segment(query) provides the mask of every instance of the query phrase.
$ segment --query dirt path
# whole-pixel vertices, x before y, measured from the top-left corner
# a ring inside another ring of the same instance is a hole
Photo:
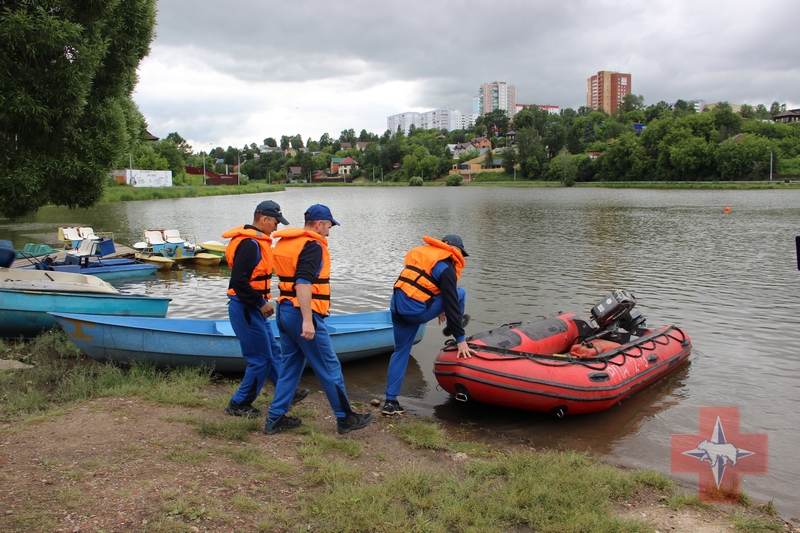
[[[200,436],[196,423],[198,419],[223,420],[226,415],[216,410],[163,407],[116,397],[82,404],[63,413],[23,428],[4,426],[0,435],[0,530],[21,532],[202,531],[269,531],[270,516],[291,516],[304,492],[304,470],[301,452],[305,437],[292,431],[271,437],[255,431],[243,443]],[[363,444],[365,450],[356,458],[347,458],[363,472],[362,483],[373,482],[394,469],[414,465],[455,472],[468,457],[444,451],[425,451],[411,448],[396,437],[391,425],[399,419],[378,418],[370,427],[346,436]],[[691,509],[676,511],[666,507],[655,494],[642,494],[620,506],[619,514],[646,519],[659,532],[712,533],[733,531],[726,509],[707,511]],[[313,393],[302,406],[318,413],[312,420],[326,436],[338,438],[334,421],[323,395]],[[268,459],[257,468],[240,460],[254,449]],[[494,451],[509,452],[516,448],[513,444],[491,445]]]

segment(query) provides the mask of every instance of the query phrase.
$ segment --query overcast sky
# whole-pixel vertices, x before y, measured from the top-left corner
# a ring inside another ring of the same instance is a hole
[[[336,139],[344,128],[383,134],[389,114],[449,107],[469,114],[480,84],[501,80],[516,86],[517,102],[577,108],[586,104],[586,79],[602,69],[632,74],[632,93],[644,96],[645,104],[695,99],[769,105],[774,101],[800,108],[800,0],[684,0],[548,1],[528,0],[474,1],[406,0],[280,1],[258,0],[158,0],[156,34],[149,56],[141,62],[134,98],[148,122],[150,132],[160,138],[176,130],[198,151],[211,146],[235,147],[295,133],[316,140],[326,132]]]

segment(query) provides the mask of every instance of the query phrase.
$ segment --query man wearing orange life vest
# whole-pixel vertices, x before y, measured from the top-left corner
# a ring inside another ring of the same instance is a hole
[[[464,327],[469,317],[464,314],[466,291],[456,286],[468,256],[460,236],[451,234],[439,240],[425,236],[422,240],[427,244],[412,249],[405,257],[405,265],[395,284],[390,306],[395,346],[389,364],[387,375],[386,399],[382,412],[385,416],[404,413],[397,399],[407,367],[414,340],[421,324],[438,317],[440,324],[446,320],[448,333],[453,335],[457,344],[459,358],[469,358],[476,353],[467,345]]]
[[[330,258],[326,239],[332,226],[339,225],[326,205],[315,204],[306,211],[304,229],[292,228],[276,232],[275,237],[280,238],[274,249],[275,271],[279,279],[278,321],[283,359],[283,366],[265,424],[265,433],[273,434],[301,426],[301,418],[285,416],[291,405],[292,395],[299,381],[307,361],[314,371],[337,418],[337,431],[341,434],[366,427],[374,417],[374,413],[362,414],[353,412],[347,396],[340,363],[333,349],[325,322],[330,306]]]
[[[226,248],[226,259],[231,269],[231,276],[227,293],[229,298],[228,312],[232,327],[240,343],[243,357],[248,364],[240,387],[233,395],[225,412],[231,415],[252,418],[260,416],[262,412],[251,405],[260,393],[267,377],[277,384],[281,363],[281,352],[267,318],[275,311],[269,302],[273,260],[271,248],[272,240],[270,236],[276,229],[279,223],[288,224],[276,202],[267,200],[257,206],[252,224],[237,227],[225,232],[222,236],[230,240]],[[307,396],[309,391],[305,389],[297,391],[295,401],[299,401]]]

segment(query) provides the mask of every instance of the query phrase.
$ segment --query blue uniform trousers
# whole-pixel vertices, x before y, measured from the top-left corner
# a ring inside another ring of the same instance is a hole
[[[276,340],[269,323],[258,310],[245,305],[237,298],[230,298],[228,310],[230,321],[234,332],[239,340],[243,357],[247,363],[245,373],[239,388],[232,397],[232,401],[241,405],[251,405],[256,400],[268,376],[275,385],[277,383],[282,361],[280,348]]]
[[[421,324],[426,323],[444,313],[443,298],[436,297],[430,307],[418,315],[409,315],[397,313],[394,303],[395,297],[402,297],[395,292],[392,297],[392,319],[394,339],[394,351],[390,359],[387,374],[387,386],[385,392],[386,400],[396,400],[400,390],[408,364],[414,340]],[[457,290],[459,303],[463,316],[466,300],[466,291],[459,287]]]
[[[290,302],[279,303],[278,322],[280,335],[283,365],[274,395],[273,401],[269,409],[269,419],[277,419],[288,411],[307,360],[317,377],[337,418],[343,418],[352,412],[346,392],[340,363],[332,347],[329,334],[322,317],[318,313],[313,313],[316,329],[314,337],[311,341],[302,338],[302,319],[301,310]]]

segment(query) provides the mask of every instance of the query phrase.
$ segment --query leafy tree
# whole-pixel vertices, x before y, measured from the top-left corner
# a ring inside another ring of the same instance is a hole
[[[745,103],[741,106],[740,113],[741,117],[747,119],[754,119],[756,116],[755,109],[750,105]]]
[[[517,113],[516,112],[513,122],[513,128],[518,129],[530,128],[534,127],[534,118],[532,113],[527,109],[523,109]]]
[[[193,150],[192,146],[188,144],[186,140],[176,132],[171,132],[164,139],[174,144],[179,151],[186,155],[191,154]]]
[[[319,141],[319,145],[320,149],[323,149],[327,147],[332,145],[332,141],[329,134],[326,132],[320,137]]]
[[[0,214],[16,219],[49,203],[71,207],[90,207],[101,197],[105,180],[114,163],[141,140],[146,126],[143,118],[130,97],[135,84],[137,64],[148,54],[155,21],[155,0],[113,0],[89,3],[77,0],[5,1],[0,6],[0,136]]]
[[[340,143],[346,143],[344,142],[350,143],[354,145],[357,140],[354,129],[350,128],[341,132],[339,139]]]
[[[548,173],[548,179],[555,181],[560,181],[568,186],[573,185],[577,177],[578,171],[578,166],[573,157],[566,148],[562,148],[557,155],[550,163]]]
[[[763,177],[764,169],[768,168],[770,155],[769,140],[750,134],[743,134],[719,145],[716,150],[716,164],[718,176],[723,180],[737,180],[749,177],[754,178]]]
[[[273,137],[268,137],[264,139],[263,144],[269,147],[277,147],[278,145],[276,141]]]
[[[280,146],[281,150],[286,151],[289,147],[290,146],[292,137],[284,135],[282,137],[281,135]]]
[[[625,113],[635,110],[645,110],[644,99],[642,95],[627,94],[624,95],[620,106]]]
[[[297,150],[304,147],[302,137],[300,134],[296,134],[295,136],[291,137],[290,142],[292,148]]]
[[[769,112],[771,116],[778,115],[781,111],[781,105],[778,101],[774,101],[771,106]]]
[[[463,179],[461,175],[459,174],[452,174],[447,177],[446,182],[446,186],[460,186],[462,183]]]
[[[638,143],[636,135],[631,132],[623,133],[615,142],[613,142],[601,157],[601,171],[600,176],[603,181],[637,181],[641,180],[648,165],[648,159],[644,148]]]
[[[502,165],[506,173],[513,174],[515,167],[517,163],[517,153],[515,149],[511,148],[506,148],[502,153]]]
[[[763,104],[758,104],[755,109],[756,118],[760,120],[769,120],[771,117],[769,112]]]

